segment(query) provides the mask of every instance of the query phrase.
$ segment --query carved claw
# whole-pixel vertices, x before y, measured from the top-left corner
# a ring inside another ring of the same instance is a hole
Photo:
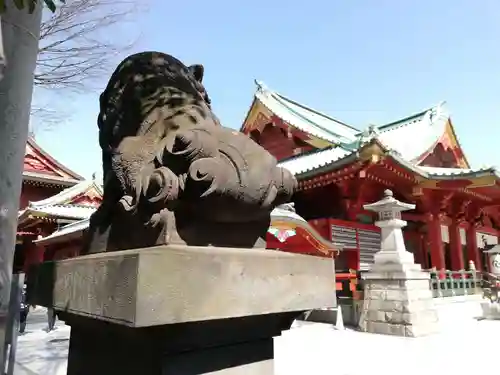
[[[146,224],[151,226],[154,228],[158,226],[158,225],[162,223],[166,223],[168,210],[166,209],[161,209],[160,212],[153,214],[151,218]]]
[[[202,198],[210,195],[216,191],[221,182],[224,183],[227,178],[224,167],[220,159],[214,158],[205,158],[197,160],[190,165],[186,181],[186,189],[189,189],[193,197]]]
[[[124,210],[128,212],[133,210],[136,206],[134,203],[134,199],[132,196],[128,195],[124,195],[120,200],[119,202],[122,206]]]
[[[159,213],[154,213],[151,218],[147,223],[147,225],[149,225],[153,227],[154,228],[160,224],[161,220],[161,214]]]
[[[153,172],[149,178],[148,185],[148,189],[146,195],[150,203],[155,203],[163,200],[166,201],[171,201],[176,199],[179,195],[179,179],[170,169],[165,167],[161,167],[153,171]]]

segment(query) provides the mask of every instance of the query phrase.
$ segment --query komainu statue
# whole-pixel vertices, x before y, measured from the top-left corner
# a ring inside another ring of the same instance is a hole
[[[129,56],[120,63],[100,97],[100,110],[98,121],[104,180],[104,195],[102,204],[91,218],[83,253],[91,253],[172,244],[183,244],[195,246],[265,247],[265,237],[270,221],[270,213],[275,207],[289,201],[296,187],[296,180],[290,172],[277,166],[275,158],[244,134],[222,126],[211,110],[209,97],[202,83],[204,70],[202,65],[186,66],[174,57],[158,52],[144,52]]]

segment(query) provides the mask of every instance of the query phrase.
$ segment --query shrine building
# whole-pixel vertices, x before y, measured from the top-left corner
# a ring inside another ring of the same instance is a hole
[[[498,243],[500,224],[500,177],[494,168],[475,169],[470,166],[453,126],[452,120],[443,103],[402,119],[378,126],[370,126],[366,130],[358,129],[290,99],[268,88],[262,82],[257,82],[257,89],[241,130],[273,154],[282,166],[294,173],[300,184],[294,199],[296,211],[329,241],[340,244],[343,248],[336,262],[337,270],[366,270],[373,261],[373,255],[379,249],[380,233],[374,222],[373,214],[362,209],[364,204],[379,201],[384,189],[391,189],[398,200],[416,204],[416,209],[402,215],[408,224],[404,231],[405,244],[424,269],[453,270],[468,269],[472,260],[476,269],[488,271],[484,248]]]
[[[57,161],[47,153],[30,137],[27,143],[24,160],[23,177],[14,262],[14,272],[26,272],[31,264],[38,263],[45,260],[65,258],[76,255],[79,244],[80,238],[68,235],[68,227],[73,228],[74,224],[88,219],[102,201],[102,187],[93,181],[87,181],[82,177]]]

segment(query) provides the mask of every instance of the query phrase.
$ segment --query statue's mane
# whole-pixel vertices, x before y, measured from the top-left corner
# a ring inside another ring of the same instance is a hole
[[[122,61],[113,73],[105,89],[100,96],[100,110],[98,118],[99,136],[99,142],[103,152],[103,162],[104,174],[109,170],[110,154],[125,136],[137,136],[148,115],[153,109],[161,107],[176,107],[176,102],[173,94],[181,95],[191,100],[193,104],[210,106],[210,101],[201,81],[204,68],[200,65],[195,65],[196,68],[201,69],[200,77],[196,78],[193,70],[171,55],[153,51],[139,53],[129,56]]]
[[[144,102],[148,101],[151,106],[168,105],[165,99],[170,91],[175,90],[191,97],[196,101],[203,102],[209,106],[210,100],[201,82],[196,80],[191,70],[175,57],[159,52],[144,52],[129,56],[120,63],[112,75],[105,89],[100,96],[100,111],[98,119],[98,127],[106,136],[109,141],[113,137],[108,137],[115,127],[121,125],[123,118],[127,118],[127,124],[133,120],[137,127],[145,116],[148,109]],[[100,145],[105,148],[110,145]],[[128,130],[133,133],[133,129]]]

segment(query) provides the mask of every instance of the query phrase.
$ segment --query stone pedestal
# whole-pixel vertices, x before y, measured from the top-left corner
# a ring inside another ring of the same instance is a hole
[[[422,336],[434,333],[438,330],[438,316],[433,302],[430,284],[430,276],[428,272],[422,271],[420,265],[415,264],[413,255],[406,250],[401,229],[407,224],[401,217],[401,211],[413,209],[414,205],[403,203],[393,198],[391,191],[386,191],[385,196],[381,201],[364,206],[365,209],[377,212],[380,220],[375,223],[381,230],[381,250],[374,255],[374,263],[370,271],[363,275],[365,285],[363,307],[361,313],[359,325],[361,330],[367,332],[412,337]]]
[[[98,254],[40,265],[34,290],[38,304],[54,307],[62,320],[71,326],[71,334],[68,364],[68,375],[138,375],[169,375],[221,374],[228,375],[273,374],[273,338],[289,328],[296,316],[310,309],[336,306],[331,260],[267,250],[171,246],[153,248]]]
[[[364,297],[359,326],[362,331],[376,333],[412,337],[424,336],[438,331],[438,317],[430,288],[430,274],[421,270],[419,265],[413,264],[404,266],[400,265],[393,267],[388,264],[384,266],[376,266],[363,276],[365,286]]]
[[[500,303],[496,302],[487,301],[483,301],[482,303],[481,301],[482,317],[483,319],[492,320],[500,320]]]

